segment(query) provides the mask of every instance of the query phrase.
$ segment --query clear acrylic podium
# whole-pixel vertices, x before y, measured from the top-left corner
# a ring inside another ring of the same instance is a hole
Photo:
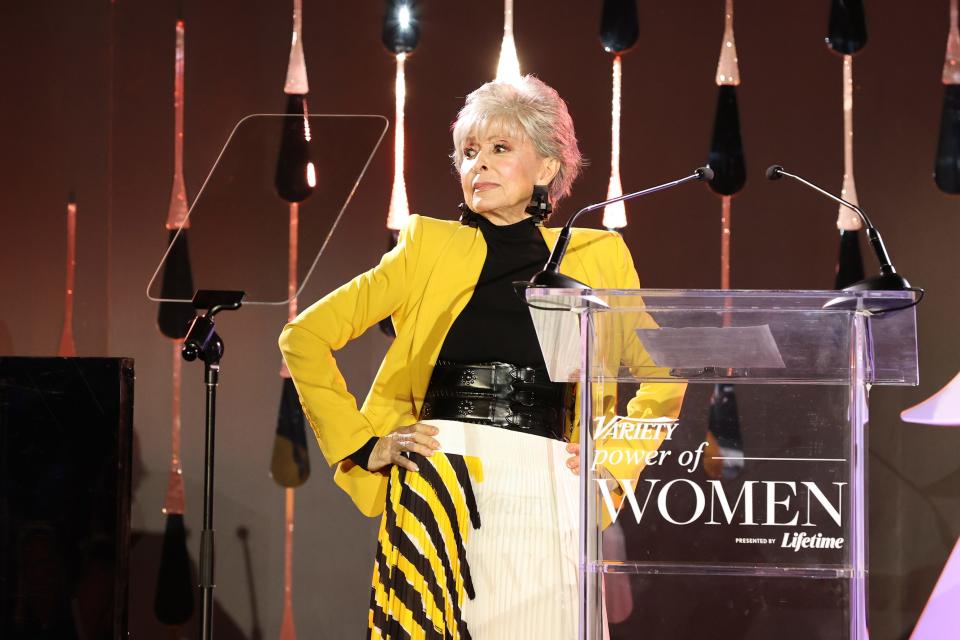
[[[525,293],[552,380],[578,383],[578,407],[581,448],[579,637],[583,639],[622,638],[828,638],[861,640],[867,637],[867,535],[866,484],[868,391],[871,385],[915,385],[919,381],[913,292],[646,290],[570,290],[530,288]]]

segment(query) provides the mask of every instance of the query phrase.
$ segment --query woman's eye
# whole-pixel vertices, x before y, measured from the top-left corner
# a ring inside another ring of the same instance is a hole
[[[472,148],[465,148],[463,152],[464,157],[469,158],[473,158],[476,154],[476,150]]]
[[[494,151],[498,153],[503,153],[507,151],[508,151],[508,147],[504,144],[503,144],[498,143],[494,145]]]

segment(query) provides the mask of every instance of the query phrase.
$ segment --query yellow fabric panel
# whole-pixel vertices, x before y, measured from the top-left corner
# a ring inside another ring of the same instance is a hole
[[[450,521],[450,517],[439,500],[436,490],[421,473],[405,472],[401,475],[400,468],[393,468],[389,485],[389,500],[392,513],[386,514],[382,520],[378,535],[379,550],[386,566],[375,565],[372,581],[373,601],[386,617],[388,623],[396,622],[414,637],[424,637],[415,615],[397,593],[398,583],[386,585],[381,582],[381,570],[395,580],[403,580],[393,572],[398,569],[407,578],[404,588],[411,587],[420,596],[426,618],[439,633],[449,630],[455,638],[460,636],[459,624],[454,605],[461,611],[466,597],[463,575],[465,558],[461,558],[453,533],[455,527],[465,541],[470,525],[470,510],[466,502],[466,494],[448,457],[440,452],[420,462],[422,471],[426,464],[437,472],[440,481],[453,503],[455,523]],[[429,565],[425,575],[413,561],[391,544],[389,533],[390,527],[395,527],[401,535],[412,541]],[[455,593],[450,593],[443,563],[424,522],[421,518],[426,518],[440,529],[443,548],[454,577]],[[402,505],[404,492],[410,492],[420,497],[427,506],[427,513],[417,515]],[[375,611],[371,608],[368,618],[368,626],[375,634],[384,630],[377,628]],[[431,587],[435,588],[442,594],[443,602],[436,602]]]

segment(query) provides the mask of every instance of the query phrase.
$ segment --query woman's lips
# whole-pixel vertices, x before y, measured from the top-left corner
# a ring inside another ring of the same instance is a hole
[[[494,188],[499,185],[495,183],[483,182],[479,182],[473,185],[473,189],[475,192],[482,191]]]

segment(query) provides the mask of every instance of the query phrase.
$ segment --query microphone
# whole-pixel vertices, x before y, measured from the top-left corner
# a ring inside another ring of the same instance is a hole
[[[583,214],[603,208],[610,204],[635,198],[675,187],[690,181],[711,181],[714,176],[713,170],[708,166],[703,166],[695,170],[692,174],[680,179],[590,205],[579,210],[570,218],[561,230],[556,243],[543,270],[534,275],[528,286],[551,288],[589,289],[589,285],[559,273],[559,266],[568,248],[572,226],[576,219]]]
[[[860,207],[827,191],[799,176],[788,172],[781,165],[771,165],[766,171],[766,177],[770,180],[780,180],[784,175],[818,192],[844,206],[856,212],[865,225],[867,237],[880,265],[880,275],[860,281],[843,289],[845,291],[884,290],[888,291],[907,290],[911,289],[909,282],[897,272],[893,265],[880,234],[867,215]]]

